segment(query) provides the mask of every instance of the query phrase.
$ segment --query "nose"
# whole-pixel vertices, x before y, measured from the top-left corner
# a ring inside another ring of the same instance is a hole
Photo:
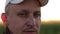
[[[27,25],[28,27],[32,27],[36,25],[35,21],[36,23],[36,19],[33,17],[29,17],[27,20]]]

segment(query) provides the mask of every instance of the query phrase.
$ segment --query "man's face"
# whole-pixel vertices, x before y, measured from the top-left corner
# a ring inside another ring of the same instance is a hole
[[[32,1],[28,0],[30,1],[24,1],[23,3],[15,5],[10,4],[8,7],[9,7],[8,16],[7,17],[7,21],[8,27],[11,32],[11,33],[16,34],[38,34],[39,32],[40,26],[40,22],[38,22],[42,20],[41,19],[40,7],[37,1],[31,0]],[[8,9],[8,8],[7,7],[7,9]]]

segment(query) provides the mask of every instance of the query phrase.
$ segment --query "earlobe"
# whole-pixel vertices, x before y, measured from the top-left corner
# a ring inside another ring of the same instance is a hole
[[[1,18],[4,24],[5,22],[6,24],[7,18],[6,16],[5,13],[2,13],[1,16]]]

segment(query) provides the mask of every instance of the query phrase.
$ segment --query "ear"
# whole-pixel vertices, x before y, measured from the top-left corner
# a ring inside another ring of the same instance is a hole
[[[6,24],[7,18],[7,17],[5,13],[3,13],[1,14],[1,18],[4,24],[5,22]]]

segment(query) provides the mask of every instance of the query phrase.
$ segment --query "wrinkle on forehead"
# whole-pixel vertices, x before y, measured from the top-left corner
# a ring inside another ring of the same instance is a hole
[[[17,4],[7,4],[10,5],[27,5],[25,4],[30,5],[36,5],[40,7],[38,1],[36,0],[25,0],[21,3]]]
[[[8,7],[6,9],[7,10],[10,11],[11,8],[13,10],[12,8],[16,9],[17,8],[19,9],[21,8],[24,7],[23,9],[27,8],[27,9],[31,9],[31,8],[34,9],[34,8],[37,8],[37,7],[40,8],[39,3],[37,2],[37,0],[26,0],[20,4],[16,4],[15,6],[14,4],[9,4]],[[21,7],[19,8],[19,7]]]

